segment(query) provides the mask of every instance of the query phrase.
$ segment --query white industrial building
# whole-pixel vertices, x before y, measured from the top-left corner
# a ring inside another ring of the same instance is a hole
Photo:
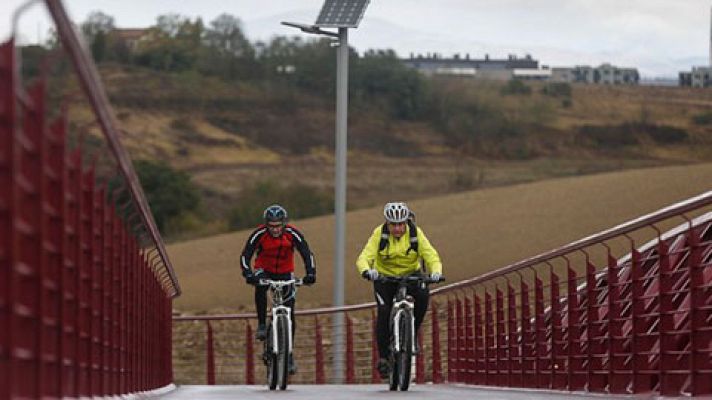
[[[551,77],[550,81],[557,82],[596,84],[619,85],[638,85],[640,78],[637,68],[622,68],[605,63],[597,67],[586,66],[564,67],[558,67],[552,68]]]
[[[467,53],[464,58],[456,54],[451,58],[446,58],[434,53],[424,56],[420,55],[416,56],[411,55],[409,59],[402,60],[404,64],[426,75],[447,75],[490,80],[512,80],[510,79],[579,83],[620,85],[625,84],[634,85],[639,83],[639,75],[637,69],[631,68],[620,68],[607,63],[598,67],[584,66],[579,66],[567,68],[556,68],[540,67],[538,61],[527,54],[523,59],[511,54],[507,59],[492,59],[488,56],[482,59],[471,59]]]
[[[679,73],[679,85],[683,86],[701,88],[707,88],[712,87],[712,10],[711,8],[710,39],[709,62],[708,66],[697,66],[692,68],[692,71],[683,71]]]

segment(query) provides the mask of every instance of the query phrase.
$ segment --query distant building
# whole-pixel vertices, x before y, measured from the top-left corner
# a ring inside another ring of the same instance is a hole
[[[699,88],[707,88],[712,87],[712,67],[693,67],[691,72],[680,72],[679,77],[679,82],[680,86],[683,86]]]
[[[402,60],[405,65],[427,75],[438,75],[467,76],[479,79],[496,80],[508,80],[513,79],[564,82],[576,82],[596,84],[609,84],[614,85],[627,84],[636,85],[640,79],[637,69],[631,68],[619,68],[607,63],[598,67],[578,66],[571,68],[556,68],[540,67],[539,62],[528,55],[521,59],[512,54],[506,59],[491,59],[487,55],[482,59],[471,59],[467,53],[464,58],[456,54],[451,58],[445,58],[433,53],[425,56],[419,55]]]
[[[634,68],[622,68],[614,66],[608,63],[604,63],[598,67],[585,66],[563,67],[552,68],[551,81],[558,82],[577,83],[596,84],[619,85],[637,85],[641,79],[638,70]]]
[[[702,66],[692,67],[692,72],[684,71],[679,73],[679,85],[686,87],[707,88],[712,87],[712,9],[711,7],[710,28],[710,34],[709,43],[710,47],[709,54],[709,66]]]
[[[445,58],[435,53],[425,55],[419,55],[415,56],[411,54],[410,58],[401,60],[405,65],[418,71],[426,75],[441,75],[468,76],[480,79],[501,80],[508,80],[513,78],[515,74],[514,71],[535,71],[539,70],[539,62],[528,55],[523,58],[519,58],[514,55],[510,55],[505,59],[497,59],[491,58],[487,55],[482,59],[477,59],[471,58],[467,53],[464,58],[457,54],[450,58]]]
[[[110,35],[114,38],[124,42],[126,46],[131,52],[135,52],[138,48],[141,41],[148,39],[150,35],[150,29],[115,29],[110,32]]]

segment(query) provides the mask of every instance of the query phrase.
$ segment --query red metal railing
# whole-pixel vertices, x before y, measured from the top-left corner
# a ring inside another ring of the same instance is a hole
[[[19,72],[18,52],[13,39],[0,45],[0,399],[110,396],[151,390],[172,384],[171,327],[172,298],[181,292],[130,162],[118,138],[110,107],[91,59],[83,52],[60,1],[46,1],[47,6],[57,25],[58,36],[65,47],[58,53],[72,58],[81,85],[115,159],[124,186],[131,196],[130,204],[115,205],[116,193],[108,193],[105,176],[99,174],[95,164],[85,165],[86,150],[68,148],[68,119],[65,105],[57,107],[48,98],[50,80],[46,77],[49,67],[25,90]],[[132,204],[141,224],[133,224],[122,216],[129,212]]]
[[[712,191],[552,251],[475,278],[432,290],[429,314],[421,329],[421,352],[416,359],[415,382],[457,382],[481,385],[611,393],[655,393],[667,396],[712,394],[712,269],[708,268],[712,257],[712,213],[704,214],[712,205]],[[255,368],[253,359],[244,357],[245,351],[261,354],[255,343],[243,341],[245,328],[254,323],[254,314],[174,317],[176,382],[191,383],[214,367],[214,381],[219,384],[264,383],[264,369],[259,365],[255,380],[245,378],[245,371]],[[380,381],[372,370],[376,356],[373,339],[373,303],[338,308],[297,311],[298,327],[294,350],[300,369],[294,383],[332,382],[331,359],[331,343],[311,340],[314,336],[329,337],[329,313],[346,313],[344,369],[347,382],[367,383]],[[200,366],[200,348],[215,352],[212,366]],[[211,322],[214,338],[212,351],[204,339],[205,323]],[[676,220],[686,222],[662,235],[663,227],[673,227]]]

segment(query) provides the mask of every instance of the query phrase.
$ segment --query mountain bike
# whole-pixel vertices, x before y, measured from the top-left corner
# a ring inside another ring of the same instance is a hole
[[[266,337],[264,344],[263,360],[266,367],[268,385],[270,390],[275,390],[278,385],[280,390],[285,390],[288,384],[289,368],[289,359],[293,351],[292,320],[291,309],[284,304],[296,296],[296,287],[303,284],[301,279],[278,281],[267,279],[260,279],[256,285],[269,286],[272,296],[271,319],[267,324]]]
[[[391,334],[390,363],[392,367],[389,379],[389,389],[393,391],[398,390],[407,391],[410,383],[411,373],[411,363],[413,355],[416,354],[416,342],[414,308],[414,300],[412,296],[407,294],[407,289],[410,284],[429,284],[444,281],[444,276],[436,281],[427,276],[416,275],[401,277],[380,276],[377,280],[383,282],[392,282],[399,283],[391,311]]]

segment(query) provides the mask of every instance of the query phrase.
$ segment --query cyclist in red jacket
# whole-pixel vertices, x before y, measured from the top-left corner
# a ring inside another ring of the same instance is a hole
[[[249,235],[240,259],[242,273],[248,284],[257,284],[260,279],[283,280],[293,279],[294,265],[293,255],[295,246],[301,256],[306,272],[302,283],[310,285],[316,282],[316,271],[314,258],[302,233],[293,226],[287,223],[288,219],[287,211],[280,205],[275,204],[268,207],[263,213],[264,223],[260,225]],[[257,340],[266,340],[266,328],[267,286],[255,286],[255,303],[258,320],[256,335]],[[292,310],[292,328],[294,337],[296,323],[294,317],[295,300],[293,297],[287,304]],[[290,373],[296,373],[296,367],[290,356]],[[250,266],[251,259],[255,253],[254,270]]]

